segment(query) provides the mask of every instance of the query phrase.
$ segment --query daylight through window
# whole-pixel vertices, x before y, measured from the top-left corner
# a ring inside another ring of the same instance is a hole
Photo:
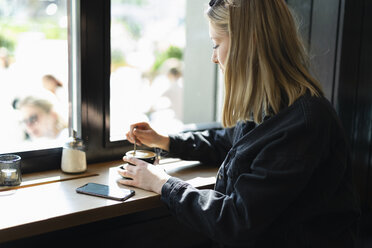
[[[0,105],[2,116],[2,127],[0,131],[0,153],[24,151],[60,146],[67,137],[68,97],[68,29],[67,0],[43,1],[28,0],[16,1],[10,1],[0,0]]]
[[[111,0],[111,67],[110,90],[110,141],[123,140],[131,124],[140,121],[150,122],[153,128],[164,133],[172,133],[184,130],[185,124],[215,121],[216,91],[215,87],[214,68],[210,58],[212,51],[212,45],[208,33],[208,25],[203,12],[203,2],[186,0]]]

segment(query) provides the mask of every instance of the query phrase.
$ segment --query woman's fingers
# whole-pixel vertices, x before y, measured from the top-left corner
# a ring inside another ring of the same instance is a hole
[[[134,132],[128,132],[127,134],[126,132],[126,137],[129,142],[133,144],[135,143],[136,140],[137,145],[142,145],[142,143],[138,137],[136,137],[136,133]],[[135,129],[134,130],[135,132]]]
[[[147,190],[149,190],[161,194],[161,189],[164,184],[170,177],[162,168],[153,165],[145,162],[136,158],[124,156],[122,160],[129,163],[125,164],[122,169],[124,171],[119,171],[119,174],[125,177],[129,177],[133,180],[123,178],[118,180],[119,183],[130,186],[133,186]]]
[[[126,136],[127,140],[131,143],[134,143],[134,139],[129,131],[127,134],[126,132]]]
[[[122,176],[123,178],[118,180],[119,183],[130,186],[136,186],[136,184],[134,180],[135,178],[135,174],[132,170],[134,169],[131,167],[135,167],[135,166],[128,164],[124,164],[123,166],[119,167],[118,172],[118,174]]]
[[[138,123],[137,123],[130,125],[130,129],[128,133],[126,135],[129,142],[134,143],[136,142],[138,146],[139,145],[143,145],[144,143],[140,140],[146,138],[144,135],[146,135],[146,131],[151,129],[148,123],[144,122],[140,122]],[[145,131],[142,131],[143,130]]]
[[[136,138],[133,134],[127,133],[126,135],[129,142],[133,144],[134,144],[135,141],[138,146],[139,146],[143,145],[139,138],[137,136]]]
[[[125,165],[124,169],[125,167],[128,170],[134,171],[136,168],[135,166],[143,164],[146,164],[146,162],[144,162],[144,161],[134,157],[128,156],[124,156],[122,160],[126,162],[130,164]]]
[[[127,163],[119,167],[120,171],[119,169],[119,173],[123,172],[133,174],[135,166],[136,165],[132,165]]]
[[[143,140],[147,138],[148,138],[149,132],[149,130],[145,130],[135,129],[134,128],[133,133],[136,138],[136,140],[141,142]]]
[[[120,179],[117,181],[121,184],[129,186],[136,186],[135,182],[133,181],[135,180],[127,179]]]
[[[141,122],[137,123],[130,125],[130,131],[128,132],[133,133],[133,131],[137,129],[144,130],[149,129],[150,127],[148,123],[144,122]]]
[[[125,178],[121,179],[118,180],[118,182],[125,185],[138,187],[138,169],[143,166],[147,163],[143,161],[133,157],[130,157],[124,156],[122,161],[128,162],[122,166],[118,169],[118,173]]]
[[[145,122],[141,122],[133,124],[132,123],[131,128],[133,125],[133,129],[135,128],[143,130],[147,129],[151,128],[150,127],[149,123]]]
[[[129,178],[133,178],[134,177],[134,173],[130,171],[126,170],[118,170],[118,172],[121,176]]]

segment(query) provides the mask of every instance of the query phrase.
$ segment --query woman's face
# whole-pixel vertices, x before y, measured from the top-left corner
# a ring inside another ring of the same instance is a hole
[[[209,24],[209,31],[210,37],[213,43],[213,47],[212,62],[218,64],[223,73],[225,70],[225,65],[229,47],[229,38],[228,34],[217,29],[210,22]]]

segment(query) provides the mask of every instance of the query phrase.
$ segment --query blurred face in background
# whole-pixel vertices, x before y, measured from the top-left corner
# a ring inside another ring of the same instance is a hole
[[[30,105],[25,105],[20,108],[22,115],[22,122],[24,126],[26,131],[31,138],[39,138],[44,137],[51,138],[55,138],[57,134],[55,128],[57,120],[57,117],[55,113],[51,112],[48,113],[36,106]]]

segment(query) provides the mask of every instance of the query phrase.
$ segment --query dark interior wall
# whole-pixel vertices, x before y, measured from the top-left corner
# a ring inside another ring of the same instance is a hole
[[[343,42],[341,50],[340,69],[337,91],[337,109],[350,137],[353,155],[353,163],[357,185],[360,190],[363,210],[370,213],[372,210],[372,106],[372,8],[372,1],[368,0],[354,1],[348,0],[345,4],[345,14],[342,40]]]
[[[338,113],[349,137],[352,153],[352,160],[356,184],[360,195],[363,211],[369,213],[372,209],[372,107],[372,14],[372,0],[286,0],[297,15],[300,23],[300,31],[309,48],[313,72],[322,84],[326,97],[332,102]]]
[[[364,14],[361,51],[360,62],[360,83],[357,96],[357,106],[356,110],[358,111],[357,118],[362,127],[356,126],[355,130],[358,135],[355,140],[356,140],[358,147],[354,147],[354,151],[361,151],[361,159],[360,164],[363,166],[368,167],[368,178],[372,179],[372,14],[372,1],[365,1],[364,10]],[[367,186],[367,201],[370,211],[372,208],[372,181],[368,181]],[[361,130],[361,132],[357,131]]]
[[[287,0],[287,2],[292,9],[298,22],[300,32],[303,40],[309,51],[313,74],[321,83],[326,96],[330,101],[334,101],[334,93],[336,70],[336,63],[338,56],[338,34],[342,23],[340,17],[342,4],[340,0]]]

